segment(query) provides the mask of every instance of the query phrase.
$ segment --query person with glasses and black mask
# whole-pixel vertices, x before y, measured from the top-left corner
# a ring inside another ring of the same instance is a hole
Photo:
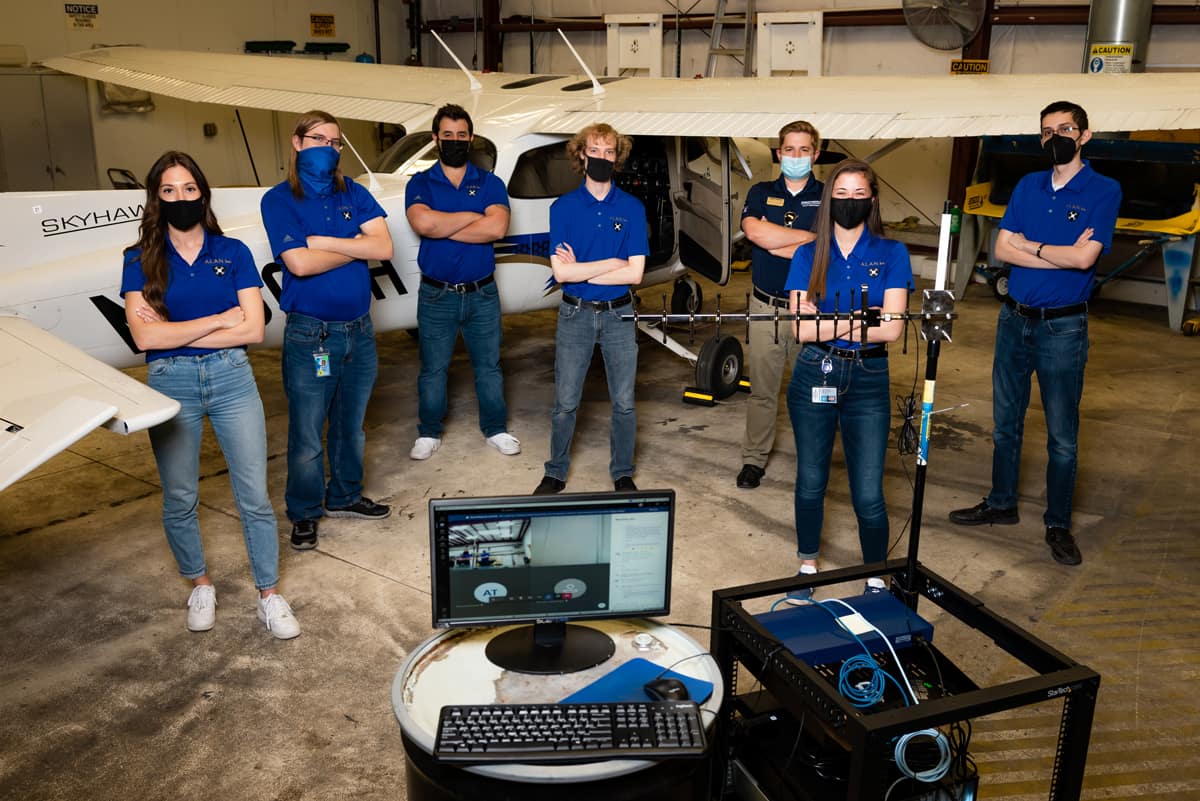
[[[494,274],[496,268],[493,242],[505,236],[509,220],[509,200],[502,179],[468,161],[473,138],[473,123],[467,111],[450,103],[437,110],[432,126],[438,160],[427,170],[412,176],[406,188],[406,216],[413,230],[422,238],[417,261],[423,277],[418,295],[420,371],[418,379],[418,436],[409,454],[415,460],[427,460],[440,448],[447,405],[447,376],[460,330],[474,369],[480,428],[487,443],[506,456],[520,454],[520,442],[507,431],[507,414],[500,363],[501,305]]]
[[[1077,460],[1080,400],[1088,351],[1087,303],[1092,291],[1096,260],[1109,250],[1121,200],[1119,183],[1096,173],[1082,157],[1081,149],[1092,137],[1085,109],[1071,102],[1059,100],[1041,111],[1041,146],[1053,164],[1052,169],[1027,174],[1017,183],[1002,219],[995,247],[996,256],[1011,266],[1005,305],[1000,309],[993,365],[993,459],[991,492],[976,506],[950,512],[950,521],[963,525],[1018,524],[1018,487],[1024,420],[1030,398],[1032,374],[1036,373],[1046,421],[1048,454],[1045,521],[1045,539],[1056,562],[1078,566],[1083,559],[1070,529]]]
[[[283,380],[289,412],[286,508],[292,522],[291,547],[302,550],[317,547],[318,520],[323,516],[380,519],[390,515],[390,508],[363,496],[364,418],[378,371],[374,332],[369,312],[372,295],[368,259],[391,259],[393,248],[383,209],[368,191],[341,173],[338,164],[343,144],[339,122],[326,112],[314,110],[299,116],[293,131],[287,179],[269,190],[261,200],[261,212],[274,257],[283,265],[280,307],[287,315],[283,351]],[[325,426],[330,476],[326,482],[323,436]]]

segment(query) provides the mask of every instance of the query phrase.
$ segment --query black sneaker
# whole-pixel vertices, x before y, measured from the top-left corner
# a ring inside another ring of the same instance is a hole
[[[318,520],[304,520],[294,521],[291,534],[291,545],[294,549],[301,550],[313,549],[317,546],[318,538]]]
[[[631,476],[623,476],[614,480],[614,491],[637,491],[637,487]]]
[[[982,502],[973,507],[951,511],[949,515],[950,521],[961,525],[973,526],[986,524],[991,525],[1011,525],[1019,523],[1019,514],[1016,508],[1001,510],[989,506],[986,497]]]
[[[546,475],[531,494],[538,495],[555,494],[562,491],[566,486],[565,481]]]
[[[1047,527],[1045,539],[1050,548],[1054,559],[1061,564],[1074,566],[1082,563],[1082,557],[1074,538],[1068,529],[1060,527]]]
[[[750,489],[758,487],[762,478],[765,474],[765,470],[757,465],[749,464],[744,464],[736,479],[736,484],[738,488]]]
[[[391,510],[389,506],[377,503],[364,496],[360,496],[359,500],[352,504],[342,507],[326,507],[326,515],[332,517],[370,519],[382,519],[390,516]]]

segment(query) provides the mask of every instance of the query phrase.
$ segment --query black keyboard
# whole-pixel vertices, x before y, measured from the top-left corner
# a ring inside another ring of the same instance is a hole
[[[609,759],[659,759],[673,757],[695,757],[703,754],[707,746],[698,706],[692,701],[468,705],[442,707],[433,756],[445,762],[585,762]]]

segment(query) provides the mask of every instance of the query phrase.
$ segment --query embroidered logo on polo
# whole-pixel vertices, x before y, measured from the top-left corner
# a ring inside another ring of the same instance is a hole
[[[868,270],[868,274],[870,278],[875,278],[879,277],[880,273],[880,269],[877,267],[873,267]]]
[[[798,216],[796,212],[791,210],[787,210],[784,215],[784,225],[790,228],[796,220]]]
[[[614,220],[613,223],[613,231],[622,231],[623,222]]]
[[[476,196],[479,190],[478,186],[469,186],[467,189],[468,196],[472,197]]]
[[[1079,212],[1074,209],[1068,211],[1067,216],[1068,221],[1076,221],[1079,216]]]
[[[348,221],[352,220],[352,213],[347,210],[343,210],[342,213],[343,219]]]
[[[801,201],[801,207],[804,208],[819,207],[821,202],[818,198],[813,200],[805,200]]]
[[[225,276],[232,262],[228,259],[214,258],[205,259],[205,263],[210,266],[215,276],[220,277]]]
[[[882,268],[886,265],[886,261],[880,260],[873,260],[871,261],[864,261],[860,262],[860,266],[866,269],[867,275],[871,278],[878,278],[881,274]]]

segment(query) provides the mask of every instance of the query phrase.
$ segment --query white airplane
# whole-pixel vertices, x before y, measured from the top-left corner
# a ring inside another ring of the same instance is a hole
[[[363,179],[385,209],[395,248],[393,260],[373,266],[373,320],[378,330],[416,328],[417,238],[407,224],[402,204],[407,178],[434,162],[429,125],[438,106],[453,101],[470,111],[475,124],[474,162],[504,179],[512,201],[509,233],[496,247],[498,285],[505,314],[554,306],[558,292],[549,291],[549,204],[579,181],[566,162],[565,142],[573,132],[599,120],[635,137],[635,151],[618,182],[646,203],[652,245],[643,286],[681,278],[671,298],[674,311],[699,301],[687,269],[724,285],[744,189],[750,182],[772,178],[768,148],[736,144],[750,138],[771,139],[786,122],[807,118],[829,139],[900,139],[1032,132],[1038,107],[1066,97],[1088,108],[1094,130],[1200,129],[1200,75],[1099,75],[714,79],[596,78],[558,75],[472,74],[464,70],[373,65],[119,47],[87,51],[48,60],[46,67],[186,100],[296,113],[318,107],[342,118],[399,123],[410,133],[384,155],[384,168]],[[129,434],[173,416],[177,405],[115,369],[142,363],[127,329],[118,290],[122,249],[135,240],[144,192],[112,191],[0,194],[0,370],[0,490],[100,424]],[[281,266],[274,262],[258,211],[263,188],[214,189],[214,207],[224,231],[248,244],[262,273],[268,310],[266,344],[279,344],[283,326],[278,304]],[[700,353],[699,364],[715,381],[740,375],[740,357],[713,340]]]

